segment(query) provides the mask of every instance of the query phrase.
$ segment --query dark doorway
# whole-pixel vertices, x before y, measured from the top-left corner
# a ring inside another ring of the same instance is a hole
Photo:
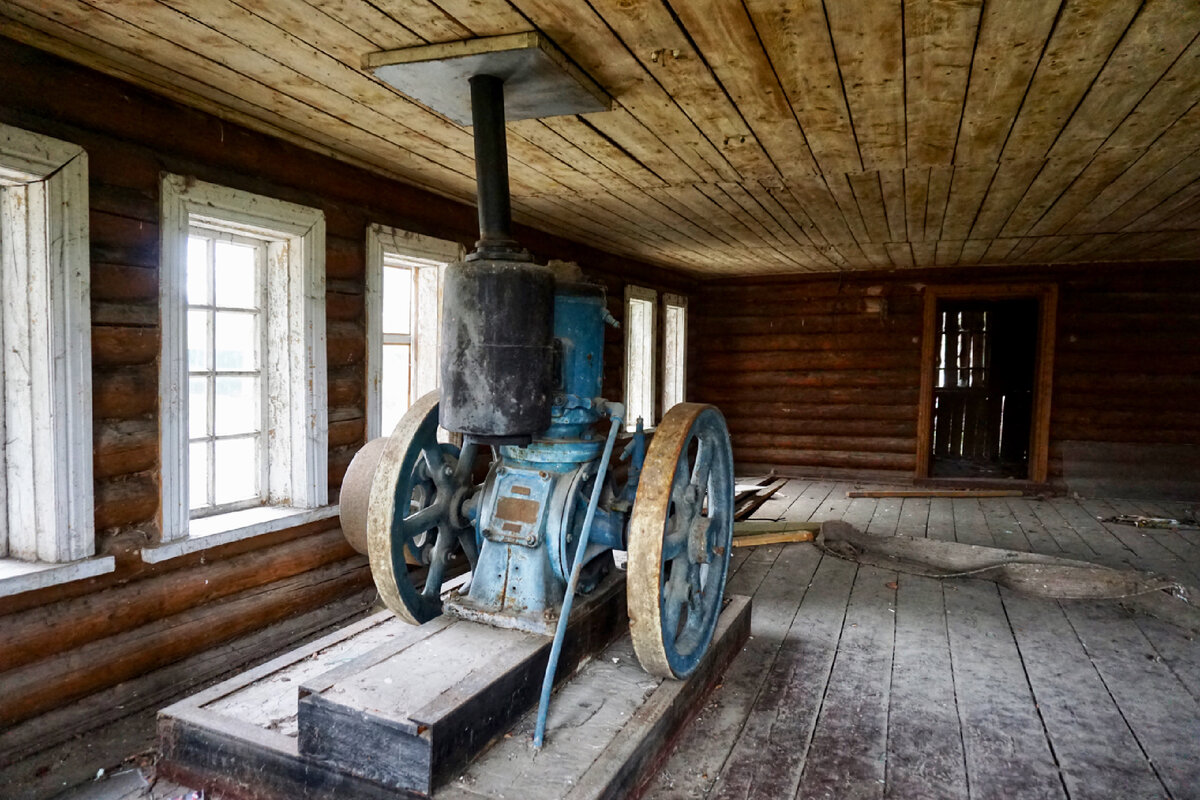
[[[940,300],[937,308],[938,340],[933,392],[931,475],[935,477],[981,478],[1028,478],[1039,317],[1039,301],[1025,298],[1000,300]]]

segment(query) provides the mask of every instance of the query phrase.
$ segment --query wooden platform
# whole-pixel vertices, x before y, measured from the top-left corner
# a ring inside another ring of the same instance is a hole
[[[538,753],[528,741],[550,639],[446,617],[415,628],[382,613],[167,708],[160,715],[161,774],[184,784],[215,789],[219,796],[256,798],[373,798],[428,795],[452,779],[471,757],[499,738],[462,779],[436,791],[438,797],[492,796],[488,783],[505,774],[504,785],[543,774],[549,764],[584,797],[619,797],[648,769],[749,635],[749,598],[730,598],[705,667],[686,682],[660,682],[640,669],[626,631],[623,579],[597,590],[605,595],[577,608],[558,674],[567,678],[551,706],[546,748]],[[526,799],[561,797],[561,783],[525,795]],[[571,675],[581,661],[599,652],[581,671]]]

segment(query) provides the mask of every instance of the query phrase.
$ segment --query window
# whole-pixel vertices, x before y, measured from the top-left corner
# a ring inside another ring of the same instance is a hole
[[[79,146],[0,124],[0,437],[0,559],[0,595],[47,584],[43,574],[32,583],[10,582],[6,579],[32,577],[51,569],[50,565],[83,560],[95,553],[93,497],[87,155]],[[55,574],[70,579],[112,571],[112,558],[85,561],[71,569],[55,568]]]
[[[456,243],[402,231],[380,225],[370,225],[367,236],[368,412],[367,440],[390,433],[413,401],[438,387],[439,320],[442,278],[446,264],[462,258],[462,247]]]
[[[686,391],[687,302],[685,297],[672,294],[664,294],[664,347],[663,402],[662,409],[664,414],[674,405],[685,401]]]
[[[625,293],[625,382],[626,428],[633,431],[640,417],[643,421],[644,427],[649,428],[655,424],[654,410],[655,386],[656,314],[657,294],[652,290],[636,286],[627,286]]]
[[[304,509],[320,509],[327,504],[327,419],[325,349],[324,216],[319,210],[168,174],[162,180],[162,298],[163,354],[161,367],[162,541],[168,543],[233,531],[247,535],[305,521]],[[154,561],[190,550],[178,548],[143,557]]]

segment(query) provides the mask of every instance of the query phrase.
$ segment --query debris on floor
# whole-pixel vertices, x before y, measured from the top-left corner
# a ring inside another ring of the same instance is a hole
[[[1200,525],[1195,518],[1182,518],[1178,519],[1129,514],[1120,514],[1108,517],[1096,517],[1101,522],[1135,526],[1139,528],[1174,529],[1200,529]]]

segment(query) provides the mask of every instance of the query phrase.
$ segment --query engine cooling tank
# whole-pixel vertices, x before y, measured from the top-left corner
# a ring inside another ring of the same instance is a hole
[[[549,427],[552,398],[552,347],[555,281],[550,269],[533,263],[482,259],[448,265],[445,274],[442,307],[440,424],[446,429],[487,438],[524,437],[539,433]]]

